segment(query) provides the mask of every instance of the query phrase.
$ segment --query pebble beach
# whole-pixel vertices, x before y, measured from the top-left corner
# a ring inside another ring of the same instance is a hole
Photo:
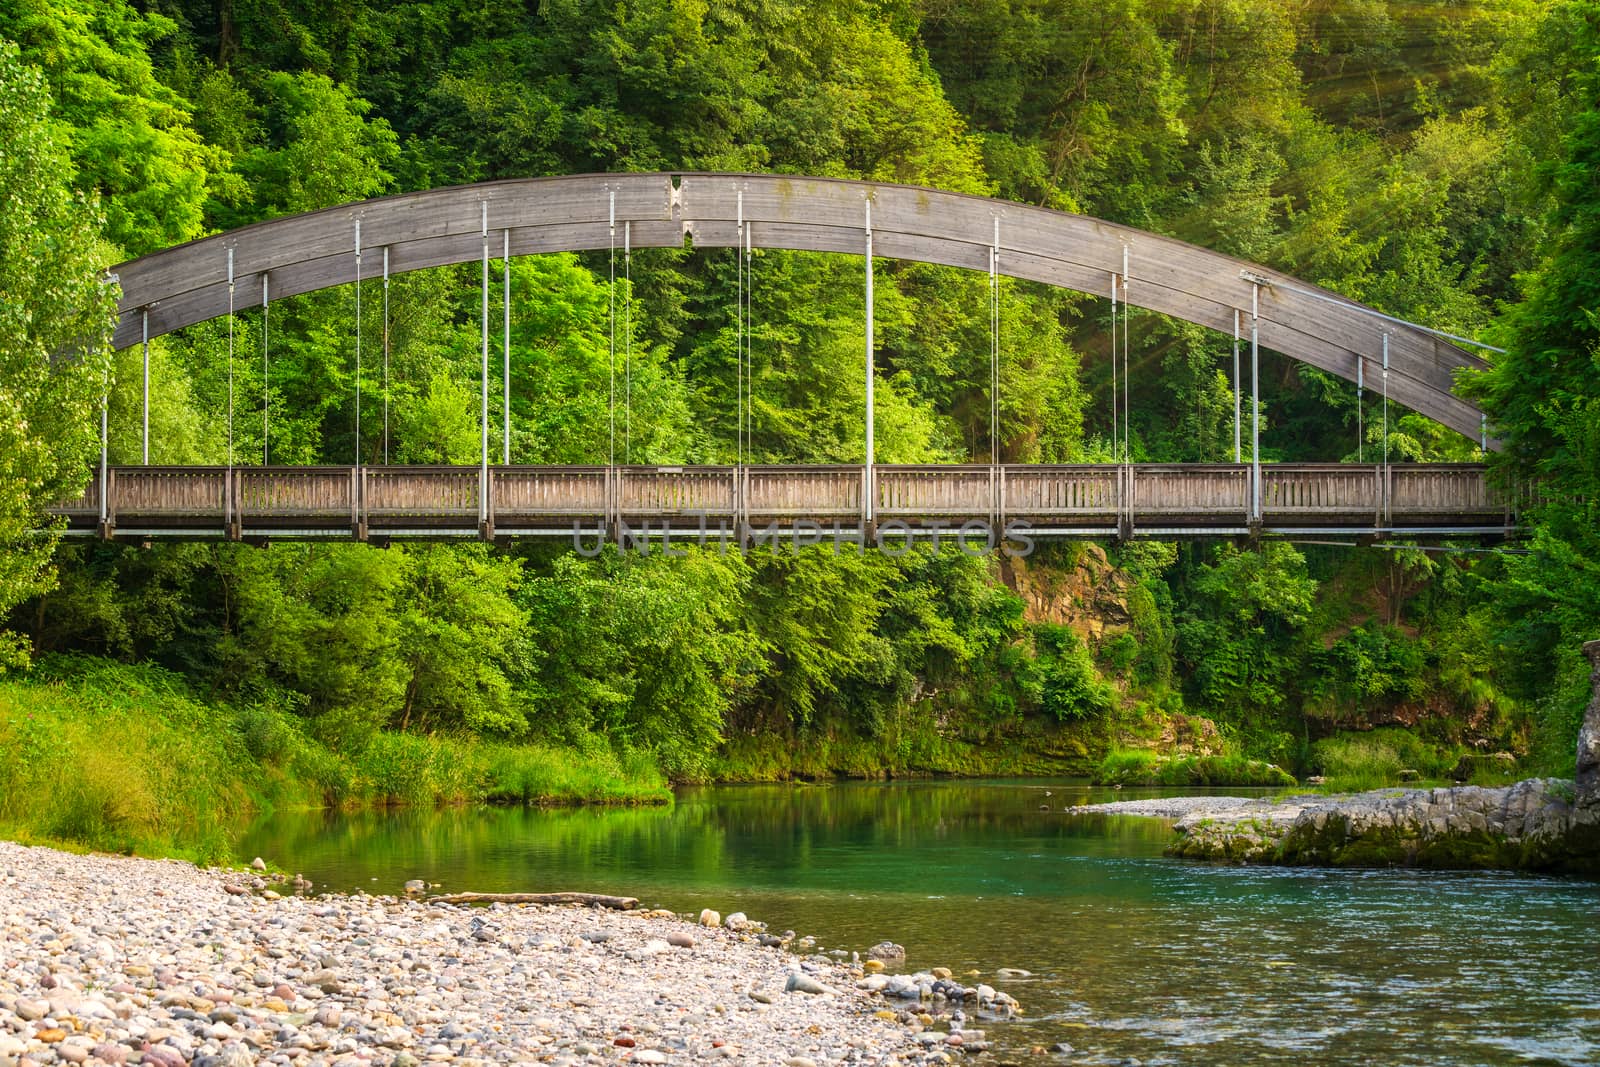
[[[901,976],[892,988],[874,964],[856,965],[763,944],[751,932],[708,926],[668,913],[536,905],[455,906],[394,897],[281,894],[251,874],[168,861],[76,854],[0,841],[0,1067],[35,1067],[63,1063],[238,1067],[254,1064],[413,1067],[426,1063],[744,1063],[812,1067],[828,1064],[930,1064],[983,1046],[982,1032],[945,1019],[937,1029],[913,987],[910,1005],[892,994],[917,978]]]

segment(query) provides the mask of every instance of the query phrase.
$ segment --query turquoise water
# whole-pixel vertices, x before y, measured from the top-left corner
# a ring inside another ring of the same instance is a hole
[[[1029,780],[724,787],[684,790],[670,810],[482,810],[275,815],[250,831],[241,848],[306,875],[324,889],[396,892],[407,878],[422,877],[457,891],[610,891],[680,911],[737,911],[816,938],[826,947],[858,951],[886,937],[906,945],[908,967],[975,971],[1022,1002],[1027,1018],[988,1027],[1002,1063],[1063,1041],[1075,1049],[1062,1063],[1589,1064],[1600,1062],[1600,883],[1552,877],[1395,871],[1330,871],[1216,867],[1162,858],[1170,831],[1157,819],[1064,815],[1063,806],[1113,795],[1078,783]],[[999,967],[1026,968],[1033,978],[997,980]]]

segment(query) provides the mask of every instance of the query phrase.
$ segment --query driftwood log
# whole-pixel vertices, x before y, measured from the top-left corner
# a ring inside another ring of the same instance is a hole
[[[465,892],[430,897],[428,902],[435,904],[489,904],[494,903],[517,904],[579,904],[625,911],[637,909],[639,902],[636,898],[579,892],[529,893],[489,893]]]

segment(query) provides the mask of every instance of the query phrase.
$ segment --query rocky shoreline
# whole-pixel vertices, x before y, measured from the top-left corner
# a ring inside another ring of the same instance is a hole
[[[1576,780],[1530,779],[1502,788],[1387,789],[1341,796],[1306,795],[1274,798],[1190,797],[1105,803],[1067,809],[1075,813],[1140,815],[1173,819],[1179,839],[1167,849],[1167,855],[1241,863],[1341,866],[1412,866],[1444,868],[1550,870],[1600,875],[1600,640],[1583,646],[1592,666],[1593,694],[1577,741]]]
[[[0,1067],[88,1063],[245,1067],[256,1063],[303,1067],[415,1067],[423,1063],[687,1063],[708,1060],[810,1067],[825,1064],[933,1064],[987,1044],[983,1032],[961,1024],[1014,1011],[1015,1001],[985,985],[967,989],[946,973],[887,975],[879,959],[858,963],[787,952],[755,923],[703,925],[668,913],[536,905],[457,906],[388,897],[279,895],[248,875],[176,862],[74,854],[0,841]]]
[[[1178,838],[1166,851],[1169,856],[1239,863],[1334,866],[1407,866],[1440,868],[1553,870],[1600,874],[1600,820],[1575,806],[1571,780],[1531,779],[1503,788],[1460,787],[1427,789],[1391,789],[1336,796],[1304,795],[1275,798],[1192,797],[1173,800],[1118,802],[1069,808],[1075,813],[1130,814],[1173,819]]]

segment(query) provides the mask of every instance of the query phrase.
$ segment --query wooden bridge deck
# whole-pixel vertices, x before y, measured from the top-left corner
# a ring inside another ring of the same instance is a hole
[[[708,539],[776,537],[818,532],[859,538],[865,528],[887,538],[963,526],[1036,538],[1164,538],[1309,532],[1500,534],[1515,527],[1515,506],[1491,484],[1484,465],[1266,464],[1261,469],[1260,516],[1253,519],[1250,465],[874,466],[870,479],[864,466],[538,467],[113,467],[53,513],[65,519],[68,535],[132,539],[396,539],[558,536],[620,539],[705,532]]]

